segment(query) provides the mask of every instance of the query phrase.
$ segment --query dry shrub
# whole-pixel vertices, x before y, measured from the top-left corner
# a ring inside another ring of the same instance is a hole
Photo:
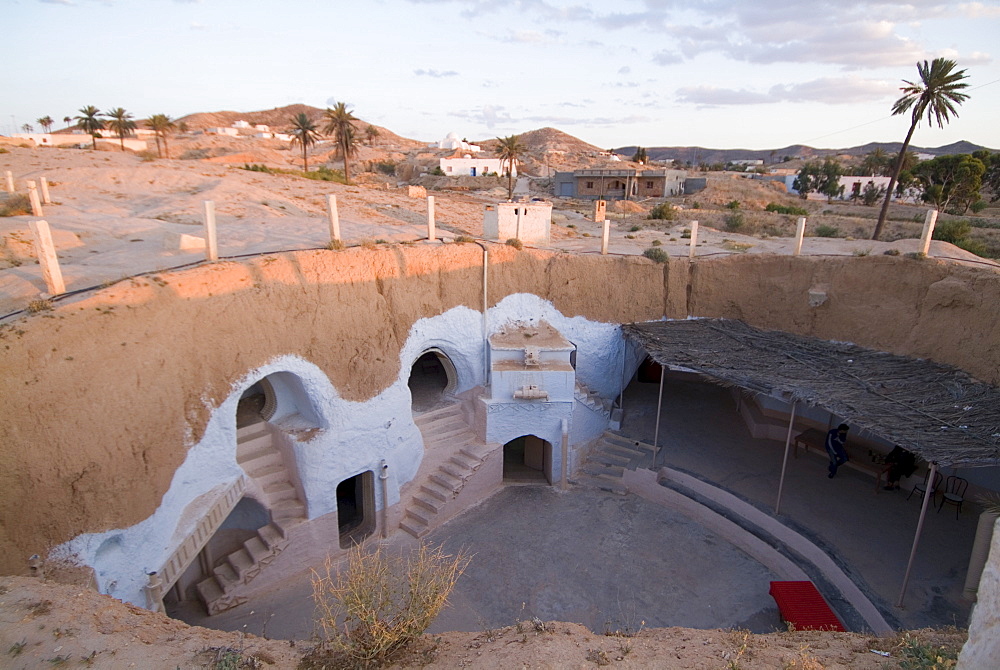
[[[443,549],[422,544],[406,556],[390,555],[381,545],[370,551],[357,544],[350,552],[346,563],[338,572],[330,556],[326,558],[323,575],[314,570],[311,578],[317,623],[323,639],[316,653],[336,663],[351,667],[372,665],[382,662],[420,636],[444,608],[455,584],[468,565],[470,557],[462,552],[455,556],[444,553]]]
[[[10,194],[0,201],[0,216],[7,217],[12,216],[29,215],[32,213],[29,196],[23,194]]]

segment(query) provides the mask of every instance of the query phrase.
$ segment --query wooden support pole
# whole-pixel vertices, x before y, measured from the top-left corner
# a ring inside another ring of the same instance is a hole
[[[925,489],[920,513],[902,585],[899,598],[896,604],[897,607],[902,607],[913,563],[915,558],[920,537],[922,532],[929,500],[931,496],[935,495],[935,479],[938,466],[937,462],[932,461],[927,481],[927,485]]]
[[[794,250],[794,255],[797,256],[801,254],[806,224],[806,217],[801,217],[797,219],[796,238]]]
[[[327,194],[328,216],[331,242],[341,242],[341,237],[340,224],[336,196],[332,194]]]
[[[698,235],[698,229],[699,225],[697,220],[690,223],[690,236],[689,259],[694,259],[696,252],[697,241]]]
[[[49,193],[48,184],[47,180],[45,176],[40,176],[39,182],[41,193],[42,200],[43,204],[47,205],[51,204],[50,194]]]
[[[666,367],[661,364],[661,372],[657,407],[656,422],[654,432],[654,438],[653,445],[654,449],[652,465],[654,469],[657,463],[659,451],[658,437],[659,433],[663,390]]]
[[[36,183],[32,180],[27,182],[29,193],[29,198],[33,216],[39,217],[44,216],[37,189]]]
[[[562,418],[561,425],[562,430],[561,445],[561,457],[560,480],[560,489],[564,491],[568,489],[568,462],[569,440],[569,427],[568,420]]]
[[[776,503],[775,508],[775,515],[778,515],[780,511],[780,506],[786,472],[787,464],[797,407],[797,402],[793,400],[786,438],[784,453]]]
[[[65,293],[65,286],[48,223],[43,220],[29,222],[29,226],[34,238],[35,251],[42,269],[43,275],[49,294],[54,295]]]
[[[927,255],[938,215],[938,211],[933,209],[929,209],[926,214],[921,239],[921,253]]]
[[[435,201],[434,196],[427,196],[427,219],[428,241],[436,241],[435,207]]]
[[[5,173],[6,191],[13,194],[15,191],[14,182],[13,178],[12,171],[8,170]]]
[[[610,229],[610,221],[604,218],[602,223],[603,227],[602,233],[602,237],[601,254],[606,256],[608,252]]]
[[[215,208],[214,201],[204,201],[204,222],[206,237],[206,246],[205,251],[207,260],[212,261],[218,260]]]

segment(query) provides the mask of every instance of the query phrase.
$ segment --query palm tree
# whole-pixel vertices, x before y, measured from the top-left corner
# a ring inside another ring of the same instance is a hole
[[[75,117],[77,123],[77,127],[92,136],[92,148],[96,150],[96,138],[100,130],[105,129],[105,124],[99,117],[101,113],[97,108],[91,105],[83,107],[79,111],[80,115]]]
[[[136,123],[132,120],[133,116],[121,107],[112,110],[105,114],[110,120],[107,123],[108,127],[116,133],[119,137],[122,151],[124,151],[124,137],[131,134],[136,127]]]
[[[958,116],[954,105],[963,103],[969,96],[961,91],[969,85],[961,80],[966,78],[965,69],[955,71],[957,64],[951,60],[938,57],[929,63],[925,60],[917,65],[920,81],[916,83],[904,80],[905,86],[900,89],[904,95],[893,104],[892,114],[897,115],[912,110],[910,127],[895,163],[881,211],[871,239],[878,240],[881,235],[896,182],[902,167],[910,141],[916,127],[925,113],[929,125],[936,121],[939,128],[943,128],[944,123],[949,121],[949,115]]]
[[[333,108],[327,108],[324,113],[327,123],[323,131],[327,134],[332,134],[343,158],[344,164],[345,182],[350,184],[349,165],[349,158],[353,155],[357,140],[353,123],[359,120],[353,115],[353,110],[347,110],[345,102],[337,102]]]
[[[373,145],[375,139],[377,139],[380,135],[380,131],[375,126],[368,124],[365,130],[365,135],[368,142],[369,146]]]
[[[289,121],[292,125],[290,132],[293,135],[292,144],[299,144],[302,148],[304,171],[308,172],[307,153],[309,147],[316,143],[320,136],[315,123],[304,113],[300,113],[294,117]]]
[[[47,115],[38,119],[37,118],[37,123],[43,128],[44,133],[49,133],[54,122],[54,120],[49,116]]]
[[[884,176],[883,174],[889,166],[889,158],[885,151],[877,146],[874,150],[865,155],[860,166],[862,175],[875,175]]]
[[[167,134],[176,128],[176,124],[168,115],[162,114],[155,114],[145,120],[146,125],[153,130],[159,156],[162,157],[160,150],[160,140],[162,139],[167,158],[169,158],[169,150],[167,144]]]
[[[499,143],[496,149],[496,154],[501,158],[501,167],[505,162],[507,166],[508,186],[508,200],[512,200],[514,186],[513,182],[514,166],[522,154],[526,151],[526,147],[521,143],[517,134],[502,138],[496,138]]]
[[[30,124],[26,123],[21,126],[21,127],[24,133],[32,133],[34,129],[34,127]]]
[[[64,116],[63,121],[67,128],[69,127],[72,122],[72,117],[68,116]]]

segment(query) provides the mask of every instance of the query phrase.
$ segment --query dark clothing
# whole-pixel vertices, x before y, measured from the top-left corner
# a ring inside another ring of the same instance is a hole
[[[885,457],[885,462],[889,465],[887,479],[890,486],[897,486],[901,477],[907,477],[913,474],[916,469],[916,459],[913,453],[898,446],[897,446]]]
[[[845,449],[846,439],[846,433],[842,435],[838,427],[828,431],[825,443],[826,450],[830,459],[828,469],[830,478],[835,476],[839,466],[847,462],[849,459]]]

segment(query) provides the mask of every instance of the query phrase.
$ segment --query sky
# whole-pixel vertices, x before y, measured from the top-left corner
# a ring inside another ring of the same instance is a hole
[[[0,0],[0,133],[10,133],[47,115],[61,122],[87,104],[105,110],[122,106],[138,119],[162,112],[176,118],[190,113],[229,110],[246,112],[302,103],[322,108],[345,101],[358,117],[407,137],[430,142],[452,131],[475,141],[551,126],[604,148],[634,145],[774,149],[798,143],[825,149],[903,140],[910,118],[890,114],[904,81],[917,79],[916,62],[937,57],[951,58],[967,71],[970,96],[944,130],[923,122],[914,134],[913,145],[933,148],[963,139],[1000,151],[1000,0],[982,2],[809,0],[782,3],[763,0]]]

